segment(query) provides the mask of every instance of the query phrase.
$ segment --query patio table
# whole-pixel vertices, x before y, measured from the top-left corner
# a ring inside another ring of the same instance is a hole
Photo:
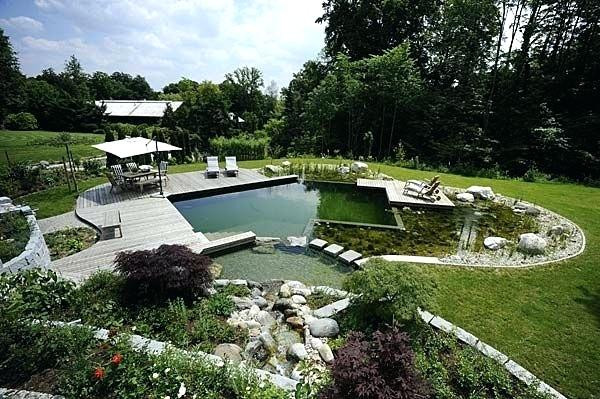
[[[148,178],[149,176],[153,176],[153,178],[159,172],[157,170],[151,170],[147,171],[127,172],[122,173],[124,179],[131,181],[139,180],[140,179],[144,177]]]

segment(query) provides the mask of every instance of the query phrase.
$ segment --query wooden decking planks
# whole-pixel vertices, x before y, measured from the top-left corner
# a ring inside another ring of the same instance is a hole
[[[252,231],[238,234],[231,236],[221,238],[205,243],[192,245],[191,249],[202,254],[210,254],[231,249],[232,249],[254,243],[256,240],[256,234]]]
[[[398,180],[383,180],[361,179],[357,179],[357,187],[384,189],[386,193],[390,205],[399,206],[438,208],[445,208],[450,209],[455,206],[440,189],[440,199],[434,202],[411,195],[404,195],[404,187],[406,183]]]
[[[82,280],[98,270],[111,269],[117,252],[157,248],[163,244],[178,244],[187,245],[194,250],[209,252],[220,245],[231,246],[252,242],[255,238],[254,232],[245,233],[239,237],[220,239],[224,242],[211,242],[201,233],[194,232],[193,228],[171,203],[168,199],[157,196],[156,190],[142,194],[138,192],[110,192],[110,184],[103,184],[86,191],[78,198],[75,211],[78,217],[97,227],[103,226],[106,212],[117,210],[120,212],[122,237],[99,242],[87,249],[71,256],[51,262],[51,267],[66,277],[76,280]],[[217,189],[236,188],[254,184],[268,184],[289,181],[297,176],[286,176],[274,178],[268,178],[253,170],[240,169],[238,177],[223,177],[207,179],[202,172],[193,172],[171,175],[164,193],[168,195],[177,194],[210,192]]]

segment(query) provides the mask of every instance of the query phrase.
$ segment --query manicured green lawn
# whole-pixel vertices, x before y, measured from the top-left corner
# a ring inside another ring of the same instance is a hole
[[[440,174],[444,185],[463,187],[475,184],[491,186],[495,192],[528,200],[564,215],[579,225],[586,233],[587,245],[585,253],[577,258],[553,265],[521,270],[490,270],[426,266],[438,277],[439,287],[437,312],[447,319],[471,332],[508,355],[568,397],[581,398],[599,398],[600,382],[600,207],[600,189],[571,184],[547,183],[531,183],[509,180],[497,180]],[[62,213],[73,208],[76,196],[64,188],[56,188],[28,196],[22,200],[40,208],[38,216],[45,217]],[[434,173],[400,168],[372,163],[371,168],[400,179],[431,177]],[[169,172],[174,173],[204,170],[205,164],[172,165]],[[251,168],[281,161],[239,161],[240,167]],[[105,179],[99,178],[79,183],[82,190],[100,183]],[[340,161],[319,159],[314,161],[336,163]]]
[[[7,163],[5,151],[7,151],[11,162],[26,161],[37,162],[42,160],[49,161],[60,161],[66,154],[65,146],[57,146],[48,144],[47,141],[52,138],[58,136],[59,133],[46,131],[16,131],[0,130],[0,149],[2,149],[0,156],[0,166]],[[91,144],[100,143],[104,141],[104,136],[100,135],[85,133],[71,133],[77,138],[85,139],[90,144],[74,144],[70,146],[74,158],[103,155],[103,153],[91,147]]]

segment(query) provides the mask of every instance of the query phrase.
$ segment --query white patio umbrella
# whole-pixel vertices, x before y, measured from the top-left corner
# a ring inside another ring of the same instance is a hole
[[[106,142],[91,146],[105,152],[112,154],[120,158],[124,158],[157,152],[164,152],[181,150],[181,148],[162,142],[152,139],[140,137],[133,137],[114,141]]]
[[[182,149],[180,148],[154,139],[149,139],[141,137],[132,137],[103,143],[91,146],[105,152],[112,154],[120,158],[126,158],[134,156],[147,154],[157,152],[157,156],[159,152],[177,151]],[[161,175],[160,164],[158,170],[159,177],[160,195],[163,196],[162,177]]]

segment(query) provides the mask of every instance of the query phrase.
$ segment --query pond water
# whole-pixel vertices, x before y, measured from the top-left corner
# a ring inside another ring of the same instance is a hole
[[[259,236],[277,237],[300,236],[305,234],[309,220],[315,218],[367,223],[395,225],[395,221],[383,192],[358,190],[354,185],[344,184],[306,182],[282,185],[175,202],[173,204],[195,229],[204,233],[227,232],[235,233],[253,231]]]
[[[383,192],[358,190],[354,185],[346,184],[303,182],[276,186],[174,202],[173,204],[193,227],[213,238],[226,233],[253,231],[260,237],[275,237],[283,239],[288,237],[309,234],[309,221],[314,218],[378,224],[395,225],[395,220]],[[222,278],[243,278],[258,281],[273,279],[300,280],[307,284],[340,287],[342,280],[352,269],[333,259],[309,249],[276,245],[271,243],[218,256],[214,259],[223,266]]]

